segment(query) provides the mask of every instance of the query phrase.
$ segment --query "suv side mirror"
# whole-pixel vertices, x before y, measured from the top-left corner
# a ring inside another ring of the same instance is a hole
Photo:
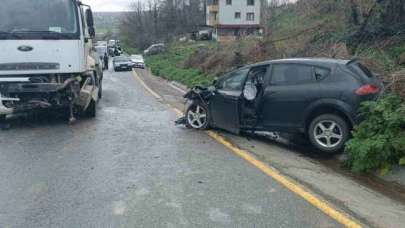
[[[92,9],[87,9],[85,12],[87,27],[88,25],[88,32],[91,37],[94,38],[95,36],[94,20],[92,11],[90,10]]]

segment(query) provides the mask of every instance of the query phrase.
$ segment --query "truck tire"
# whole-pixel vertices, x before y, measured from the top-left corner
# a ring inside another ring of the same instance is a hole
[[[96,116],[97,110],[96,106],[96,102],[93,100],[92,100],[89,105],[85,112],[86,117],[93,118],[97,117]]]
[[[100,81],[99,84],[99,89],[98,96],[100,100],[102,97],[102,91],[103,93],[102,88],[102,81]]]

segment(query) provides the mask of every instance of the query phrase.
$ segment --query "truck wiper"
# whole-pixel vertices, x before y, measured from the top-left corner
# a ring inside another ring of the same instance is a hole
[[[13,32],[4,31],[0,31],[0,37],[3,35],[8,36],[9,35],[16,38],[17,38],[21,37],[19,36]]]
[[[49,37],[43,37],[44,39],[49,38],[56,39],[65,38],[69,37],[67,35],[59,32],[46,30],[17,30],[13,32],[16,33],[21,33],[36,34],[51,35],[55,35],[57,36]]]

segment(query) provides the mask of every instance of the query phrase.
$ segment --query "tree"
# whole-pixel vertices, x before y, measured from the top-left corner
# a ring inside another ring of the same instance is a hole
[[[121,32],[122,40],[132,46],[143,49],[153,43],[173,40],[178,36],[194,31],[201,25],[205,23],[205,17],[204,0],[150,0],[145,3],[138,1],[131,5],[132,11],[128,12],[122,22],[120,30]]]

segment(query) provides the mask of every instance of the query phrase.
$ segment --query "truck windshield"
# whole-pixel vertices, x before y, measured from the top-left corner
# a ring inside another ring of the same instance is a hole
[[[77,34],[78,30],[78,26],[76,14],[75,12],[74,1],[70,0],[1,0],[0,15],[0,36],[13,35],[18,34],[18,37],[22,37],[25,35],[30,35],[41,34],[42,36],[64,34]]]

